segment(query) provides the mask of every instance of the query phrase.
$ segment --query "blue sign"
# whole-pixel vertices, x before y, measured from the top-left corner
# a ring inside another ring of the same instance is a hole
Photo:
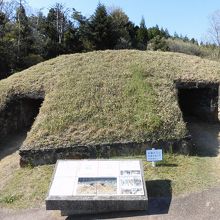
[[[153,150],[146,150],[146,155],[147,161],[154,162],[163,160],[162,159],[162,150],[160,149],[154,150],[156,149],[151,149]]]

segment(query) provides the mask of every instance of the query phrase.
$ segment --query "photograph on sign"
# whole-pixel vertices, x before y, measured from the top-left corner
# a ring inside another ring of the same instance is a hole
[[[117,178],[79,178],[77,188],[77,195],[83,195],[100,194],[116,194],[117,192]]]

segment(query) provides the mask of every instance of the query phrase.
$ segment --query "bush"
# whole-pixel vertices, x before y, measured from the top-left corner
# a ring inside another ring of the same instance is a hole
[[[150,41],[147,48],[149,50],[158,51],[156,50],[163,51],[169,51],[169,48],[167,43],[165,39],[158,35],[158,36],[155,37],[151,40]]]
[[[207,56],[207,52],[200,46],[196,44],[194,44],[190,42],[184,42],[183,40],[179,39],[172,39],[170,38],[166,40],[166,42],[170,51],[175,52],[183,53],[191,55],[200,56],[205,57],[203,56]]]
[[[31,54],[23,58],[23,63],[26,68],[30,67],[31,66],[35,65],[43,61],[44,61],[43,57],[42,57],[39,55],[33,54]]]

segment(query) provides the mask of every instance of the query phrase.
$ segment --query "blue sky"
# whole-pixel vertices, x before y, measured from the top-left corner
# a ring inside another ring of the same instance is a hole
[[[172,35],[175,31],[179,34],[186,35],[191,38],[194,37],[200,41],[205,39],[207,32],[209,24],[209,17],[212,13],[220,8],[220,0],[184,0],[180,1],[176,0],[150,0],[152,1],[144,0],[99,0],[107,6],[118,6],[122,8],[129,17],[135,24],[139,24],[142,16],[144,16],[146,23],[147,27],[153,26],[157,24],[161,27],[167,28]],[[81,11],[83,15],[90,16],[95,10],[99,1],[97,0],[59,0],[55,1],[51,0],[25,0],[32,8],[37,9],[43,8],[47,9],[54,5],[56,2],[63,3],[67,7],[71,8],[75,8],[76,10]]]

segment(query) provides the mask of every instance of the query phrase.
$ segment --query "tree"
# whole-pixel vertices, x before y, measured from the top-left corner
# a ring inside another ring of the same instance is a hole
[[[32,49],[33,37],[31,27],[30,29],[29,19],[26,14],[26,13],[25,9],[20,0],[20,3],[18,9],[17,7],[16,14],[16,26],[15,31],[17,43],[17,67],[20,68],[26,67],[26,65],[24,61],[24,58],[28,56],[32,51]]]
[[[148,31],[146,27],[144,17],[142,17],[140,24],[140,26],[137,32],[137,33],[138,49],[145,50],[146,50],[148,41]]]
[[[213,43],[215,43],[213,44],[217,46],[217,58],[220,58],[220,10],[218,10],[214,12],[210,18],[210,26],[208,32],[209,37],[211,42]]]
[[[89,24],[89,31],[88,35],[89,39],[94,46],[95,50],[113,49],[117,43],[117,34],[114,28],[113,22],[111,16],[108,15],[106,8],[103,4],[98,4],[95,13],[91,16]]]
[[[177,32],[174,32],[174,37],[175,39],[179,39],[180,38]]]
[[[43,26],[44,31],[43,29],[44,34],[46,37],[46,45],[44,49],[45,53],[45,58],[51,58],[64,53],[65,52],[64,45],[64,35],[67,29],[68,24],[68,20],[67,16],[68,12],[68,9],[65,9],[63,5],[56,2],[55,6],[50,9],[47,15],[45,24]]]
[[[58,43],[61,44],[63,43],[64,34],[67,26],[67,15],[68,9],[65,9],[63,5],[58,3],[56,3],[54,7],[50,9],[46,19],[48,27],[47,26],[48,35],[53,41]]]
[[[131,48],[132,46],[131,37],[129,33],[130,27],[131,29],[129,18],[121,8],[112,8],[110,12],[110,15],[112,19],[113,25],[115,29],[115,34],[117,34],[117,45],[116,43],[115,49],[122,49]]]
[[[4,12],[0,11],[0,39],[2,39],[4,35],[6,22],[8,22],[6,20],[6,16]]]
[[[160,35],[162,35],[158,25],[155,26],[148,29],[148,31],[149,40],[150,40],[156,37],[157,36],[163,37]]]
[[[14,20],[16,12],[16,8],[17,8],[19,4],[20,3],[15,0],[6,1],[8,0],[3,1],[5,0],[0,0],[0,11],[3,12],[8,20]]]
[[[20,4],[16,11],[16,18],[17,32],[18,36],[17,41],[18,53],[18,57],[20,57],[21,49],[22,46],[24,48],[22,48],[26,56],[28,52],[28,48],[31,45],[28,45],[30,38],[31,34],[31,30],[29,25],[28,18],[26,15],[26,14],[24,6],[23,6],[20,1]]]
[[[80,41],[80,36],[77,28],[75,28],[73,23],[70,21],[69,21],[66,32],[64,34],[64,39],[65,53],[69,53],[80,52],[83,50],[83,44],[81,40]]]
[[[4,4],[3,0],[0,0],[0,12],[2,12],[3,8],[3,4],[4,6],[3,2]]]
[[[87,18],[73,8],[73,12],[72,17],[74,21],[74,23],[76,27],[76,32],[79,39],[80,43],[82,47],[81,49],[84,51],[89,51],[94,50],[94,45],[92,44],[91,35],[90,23],[90,19]]]
[[[43,57],[45,52],[44,49],[46,45],[47,40],[47,36],[45,32],[46,22],[46,18],[41,11],[38,11],[36,15],[33,15],[30,17],[29,18],[30,25],[33,33],[33,43],[32,48],[34,53],[39,55],[42,57]]]
[[[211,41],[218,46],[220,46],[220,10],[218,10],[214,12],[210,18],[210,26],[208,31],[209,35]]]
[[[56,29],[58,37],[58,43],[61,44],[63,40],[65,31],[67,26],[67,15],[66,17],[68,10],[69,9],[65,10],[63,5],[58,3],[55,5],[56,21]]]
[[[133,48],[137,49],[138,42],[137,37],[137,33],[139,29],[139,26],[134,26],[136,25],[132,22],[130,20],[128,26],[128,30],[131,40],[131,48]]]
[[[198,41],[194,38],[191,38],[190,42],[196,45],[199,45]],[[202,42],[201,41],[201,43],[202,43]]]
[[[169,51],[169,48],[166,42],[165,38],[162,37],[158,35],[157,36],[150,40],[148,47],[149,50],[151,50],[158,51],[156,50],[163,51]]]
[[[169,32],[167,28],[164,30],[162,27],[161,30],[161,36],[167,39],[171,37],[170,36]]]
[[[9,10],[11,13],[12,9],[11,4],[9,1],[0,1],[0,79],[6,78],[6,77],[12,73],[12,70],[16,64],[16,55],[15,57],[16,51],[16,45],[14,42],[16,41],[15,37],[16,37],[14,33],[13,32],[15,28],[15,25],[10,21],[10,17]]]

